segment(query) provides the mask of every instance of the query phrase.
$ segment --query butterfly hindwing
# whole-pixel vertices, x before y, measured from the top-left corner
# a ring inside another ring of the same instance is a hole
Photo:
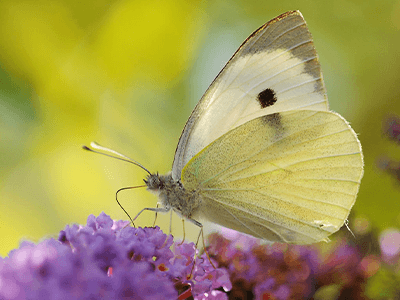
[[[191,159],[182,171],[182,181],[186,189],[199,190],[202,201],[199,217],[215,221],[219,224],[267,240],[304,244],[316,242],[324,239],[343,225],[355,201],[363,171],[363,161],[360,144],[355,133],[342,117],[332,112],[299,110],[272,114],[256,118],[230,131],[212,143]]]

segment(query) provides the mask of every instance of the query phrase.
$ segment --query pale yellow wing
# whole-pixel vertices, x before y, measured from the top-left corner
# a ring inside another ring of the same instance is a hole
[[[278,16],[255,31],[239,48],[210,86],[197,105],[187,122],[181,136],[176,151],[172,171],[173,178],[177,180],[181,178],[181,171],[190,159],[210,143],[230,130],[255,118],[273,113],[291,110],[319,110],[328,111],[328,103],[320,65],[310,32],[303,17],[299,11],[291,11]]]
[[[360,144],[356,135],[347,122],[337,113],[326,111],[288,111],[256,118],[230,131],[212,143],[191,159],[182,172],[182,181],[186,189],[199,189],[203,201],[199,213],[194,218],[205,218],[213,222],[266,240],[302,244],[317,242],[325,239],[343,225],[355,201],[363,171],[363,160]]]

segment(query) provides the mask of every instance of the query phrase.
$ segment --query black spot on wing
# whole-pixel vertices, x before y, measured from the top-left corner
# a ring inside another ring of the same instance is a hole
[[[281,128],[283,129],[281,122],[281,117],[280,113],[275,113],[267,115],[261,117],[263,123],[277,129]]]
[[[282,136],[284,131],[284,128],[281,121],[282,118],[280,114],[278,113],[274,113],[272,114],[263,116],[262,118],[261,116],[261,120],[263,124],[271,127],[274,128],[275,132],[275,138],[278,138]]]
[[[257,99],[261,107],[261,108],[265,108],[271,106],[277,102],[276,94],[275,93],[273,89],[267,88],[258,94]]]

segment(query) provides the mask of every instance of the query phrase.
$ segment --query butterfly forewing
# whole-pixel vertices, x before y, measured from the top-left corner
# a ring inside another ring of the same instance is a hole
[[[176,180],[180,179],[182,169],[191,158],[210,143],[230,130],[257,117],[290,110],[309,110],[324,111],[328,110],[328,104],[320,66],[310,33],[300,12],[294,11],[284,14],[272,20],[257,30],[244,42],[210,86],[192,113],[183,131],[176,150],[172,173]]]
[[[230,131],[212,143],[191,159],[182,172],[182,181],[186,189],[199,190],[203,202],[200,210],[200,216],[224,226],[267,240],[304,244],[320,241],[339,229],[346,219],[355,201],[363,171],[363,161],[360,144],[355,133],[344,119],[336,113],[319,111],[303,111],[299,110],[279,113],[256,118]]]

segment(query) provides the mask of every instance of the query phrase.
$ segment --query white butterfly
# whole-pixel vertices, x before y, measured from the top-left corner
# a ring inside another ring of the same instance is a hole
[[[275,18],[256,30],[239,48],[210,86],[193,111],[184,128],[176,150],[172,172],[166,175],[150,174],[145,181],[149,190],[157,193],[163,207],[146,210],[165,211],[172,210],[201,227],[199,220],[206,220],[262,239],[289,243],[306,244],[324,240],[344,224],[355,201],[363,173],[363,158],[360,144],[355,133],[346,121],[336,113],[329,111],[326,92],[318,58],[311,35],[300,11],[290,11]]]

